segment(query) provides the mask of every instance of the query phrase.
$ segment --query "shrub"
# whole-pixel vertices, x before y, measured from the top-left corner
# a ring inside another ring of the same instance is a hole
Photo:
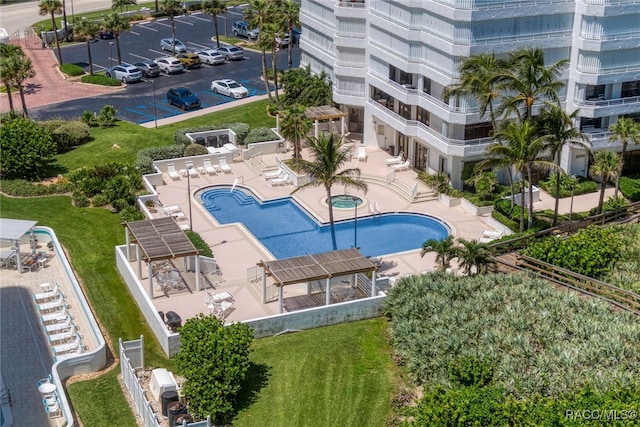
[[[186,157],[201,155],[204,155],[209,153],[206,147],[196,143],[194,143],[189,145],[184,149],[183,156]]]
[[[127,205],[122,208],[120,212],[120,216],[123,221],[135,221],[144,220],[145,218],[144,214],[135,206]]]
[[[109,77],[104,76],[106,75],[86,75],[81,78],[81,82],[86,83],[107,86],[120,86],[121,82],[119,80]]]
[[[80,191],[74,191],[72,195],[72,201],[74,206],[79,208],[88,207],[90,204],[89,198],[83,193]]]
[[[241,145],[245,144],[245,139],[251,130],[249,125],[241,122],[236,122],[228,127],[236,134],[238,144]]]
[[[199,251],[200,255],[207,257],[213,258],[213,254],[211,249],[201,236],[197,233],[192,231],[187,231],[186,234],[189,239],[193,244],[198,251]]]
[[[270,141],[280,139],[270,128],[264,127],[260,127],[258,128],[252,129],[244,140],[244,144],[247,144],[259,142]]]
[[[634,178],[624,177],[620,177],[619,186],[620,191],[625,197],[633,202],[640,201],[640,178]]]
[[[60,65],[60,71],[69,76],[77,76],[85,74],[85,72],[84,68],[74,64],[65,63]]]
[[[108,204],[109,202],[108,198],[105,195],[101,194],[96,194],[92,199],[92,205],[95,207],[102,207]]]
[[[158,160],[163,160],[182,157],[184,149],[182,145],[177,144],[175,145],[159,147],[154,147],[138,151],[135,166],[142,174],[152,173],[155,171],[153,167],[153,161]]]
[[[84,123],[91,127],[94,127],[98,125],[98,122],[96,116],[93,112],[86,110],[82,113],[80,120]]]
[[[461,356],[450,361],[448,367],[449,377],[449,381],[453,384],[464,386],[475,386],[482,387],[487,385],[492,381],[494,370],[494,362],[487,358],[481,358],[469,356]]]
[[[112,127],[116,120],[117,110],[111,105],[105,105],[101,110],[100,114],[97,119],[99,124],[103,127]]]
[[[44,176],[47,169],[54,160],[56,152],[56,145],[51,136],[45,129],[36,123],[25,118],[17,118],[6,123],[0,127],[0,169],[3,179],[28,179],[35,180]]]
[[[45,185],[38,183],[34,183],[24,180],[18,179],[16,180],[0,180],[0,189],[3,193],[14,196],[23,197],[29,197],[69,193],[73,190],[74,186],[67,181]]]
[[[560,181],[561,186],[560,191],[560,198],[571,197],[572,187],[573,185],[573,196],[591,193],[597,191],[597,182],[581,177],[576,177],[574,183],[574,178],[565,174],[560,174]],[[540,182],[539,184],[542,189],[553,197],[555,197],[556,191],[557,174],[551,174],[548,179]]]
[[[41,123],[50,133],[57,146],[58,153],[65,152],[72,148],[83,144],[89,141],[91,137],[90,127],[85,123],[81,121],[52,120]]]

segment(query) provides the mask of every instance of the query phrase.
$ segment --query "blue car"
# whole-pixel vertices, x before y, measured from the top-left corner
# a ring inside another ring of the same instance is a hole
[[[183,111],[186,110],[200,108],[201,103],[198,97],[186,87],[178,87],[169,89],[167,93],[167,100],[170,105],[174,105],[180,107]]]

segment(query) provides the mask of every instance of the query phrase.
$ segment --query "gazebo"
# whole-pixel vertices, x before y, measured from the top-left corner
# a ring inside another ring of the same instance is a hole
[[[16,248],[15,250],[11,249],[5,254],[2,254],[4,259],[7,260],[15,255],[16,259],[16,263],[18,271],[21,275],[22,269],[20,251],[20,241],[25,234],[30,234],[31,249],[35,252],[36,244],[34,231],[37,221],[28,220],[8,219],[0,218],[0,240],[9,241],[11,248]]]
[[[372,272],[371,296],[376,296],[376,272],[379,267],[368,258],[362,255],[357,248],[339,250],[272,261],[262,261],[257,265],[263,269],[262,281],[263,287],[263,303],[266,303],[266,297],[267,277],[270,277],[278,288],[278,300],[279,312],[283,313],[283,287],[289,285],[324,279],[326,280],[326,294],[325,305],[329,305],[331,301],[331,278],[366,272]]]
[[[345,128],[344,117],[347,115],[333,106],[325,105],[324,106],[308,107],[305,111],[305,115],[310,119],[314,121],[314,135],[317,139],[319,135],[319,121],[327,121],[327,120],[331,122],[336,119],[340,119],[340,136],[344,138],[345,132],[344,133]]]
[[[153,261],[172,260],[177,258],[196,257],[195,267],[196,285],[196,290],[200,290],[200,264],[197,257],[198,251],[177,223],[170,217],[158,218],[124,223],[126,230],[127,259],[131,260],[130,247],[135,242],[138,276],[142,278],[142,261],[147,262],[149,295],[153,296],[153,276],[152,265]]]

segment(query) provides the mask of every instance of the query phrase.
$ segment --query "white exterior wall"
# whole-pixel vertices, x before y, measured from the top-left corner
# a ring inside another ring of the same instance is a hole
[[[519,48],[536,46],[544,49],[548,65],[564,58],[571,61],[562,78],[567,88],[560,93],[568,113],[580,109],[580,117],[599,120],[599,128],[586,127],[585,132],[591,133],[594,149],[619,148],[608,143],[608,128],[622,114],[640,114],[640,96],[620,99],[622,83],[640,80],[640,0],[571,0],[541,1],[437,0],[302,0],[301,21],[304,29],[301,42],[303,66],[309,64],[314,72],[325,71],[331,77],[334,88],[334,100],[345,111],[350,108],[364,107],[363,142],[384,147],[395,145],[398,132],[411,137],[408,155],[412,159],[415,141],[429,148],[426,169],[438,170],[441,155],[447,158],[446,168],[455,186],[461,186],[460,174],[464,162],[480,160],[490,140],[464,141],[465,125],[489,121],[488,117],[480,118],[474,98],[445,104],[442,99],[443,88],[456,82],[459,64],[469,56],[485,52],[505,54]],[[586,163],[580,151],[574,148],[563,166],[570,173],[586,175]],[[411,87],[404,87],[388,77],[390,66],[411,75]],[[394,99],[386,108],[371,98],[374,87]],[[605,85],[604,97],[587,99],[588,85]],[[430,117],[428,126],[416,119],[418,107],[428,111]],[[399,101],[409,106],[411,117],[405,120],[399,113]],[[431,80],[430,93],[423,91],[423,76]]]

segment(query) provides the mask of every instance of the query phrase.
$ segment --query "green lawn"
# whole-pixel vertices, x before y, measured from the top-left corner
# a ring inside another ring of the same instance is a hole
[[[122,162],[133,162],[138,151],[147,148],[168,145],[173,143],[176,130],[206,125],[227,124],[238,122],[248,123],[253,127],[259,127],[264,126],[275,127],[275,119],[266,115],[268,100],[263,100],[185,120],[181,122],[149,129],[123,121],[118,121],[115,126],[108,128],[93,128],[91,132],[94,140],[75,149],[56,157],[58,164],[57,173],[65,173],[83,166],[107,163],[115,161]],[[114,144],[121,148],[113,149]]]
[[[337,426],[383,426],[391,414],[390,400],[396,388],[398,375],[390,357],[391,351],[386,339],[387,324],[385,319],[379,318],[261,339],[254,342],[251,358],[253,365],[251,381],[253,385],[248,394],[241,396],[242,409],[233,424],[237,427],[246,426]]]

